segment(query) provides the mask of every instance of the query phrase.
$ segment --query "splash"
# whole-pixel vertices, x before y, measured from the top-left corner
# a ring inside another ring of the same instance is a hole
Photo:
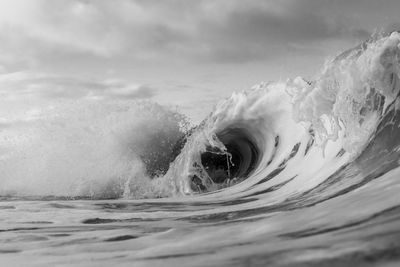
[[[175,143],[183,136],[187,122],[184,116],[150,102],[125,102],[103,103],[88,101],[80,101],[34,111],[34,115],[23,121],[11,121],[8,126],[0,131],[0,145],[1,149],[0,168],[2,175],[0,183],[0,191],[2,195],[54,196],[104,198],[114,198],[126,195],[137,197],[155,194],[159,191],[150,178],[164,173],[173,159]]]

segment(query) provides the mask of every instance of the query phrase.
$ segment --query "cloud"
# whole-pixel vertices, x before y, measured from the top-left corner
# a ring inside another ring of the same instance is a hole
[[[221,0],[189,1],[185,0],[147,1],[133,0],[109,1],[100,0],[92,1],[65,1],[37,0],[34,4],[19,0],[1,0],[0,8],[0,64],[7,64],[17,69],[22,64],[32,67],[56,64],[79,64],[83,57],[86,61],[127,62],[134,64],[141,62],[201,61],[216,62],[242,62],[269,59],[285,52],[292,43],[311,44],[323,40],[335,38],[353,39],[364,38],[369,34],[369,30],[362,27],[352,27],[352,18],[348,16],[331,14],[327,10],[333,1],[324,1],[325,7],[317,1],[243,1],[239,0],[225,1]]]
[[[213,94],[208,103],[230,94],[232,90],[242,89],[259,81],[299,75],[312,75],[327,56],[332,56],[355,45],[370,35],[375,29],[398,22],[399,0],[276,0],[245,1],[241,0],[71,0],[0,0],[0,103],[0,112],[15,113],[17,102],[22,106],[48,104],[64,99],[150,99],[166,105],[172,104],[187,105],[196,117],[200,110],[210,110],[205,104],[195,105],[206,99],[205,93],[209,91]],[[15,99],[6,105],[2,102],[6,99]]]
[[[261,2],[254,2],[244,5],[236,5],[232,7],[218,23],[212,21],[202,25],[201,33],[203,37],[201,41],[208,49],[210,59],[218,61],[231,61],[240,63],[250,61],[257,61],[274,58],[280,55],[287,53],[290,48],[299,44],[303,46],[307,45],[314,48],[318,51],[318,46],[323,42],[336,39],[349,40],[363,39],[367,38],[370,34],[366,29],[349,26],[350,22],[349,19],[330,17],[318,12],[312,5],[316,3],[312,1],[276,1],[274,5],[268,4],[264,4]]]
[[[9,123],[0,121],[0,130],[5,129],[9,127],[10,127],[11,124]]]
[[[121,99],[145,99],[153,97],[155,94],[155,89],[151,87],[145,85],[139,86],[130,86],[122,85],[124,86],[111,87],[111,89],[107,92],[108,96]]]
[[[83,98],[106,99],[145,99],[152,98],[155,94],[156,90],[150,86],[133,84],[120,80],[94,80],[64,76],[29,73],[30,72],[18,72],[16,73],[6,74],[0,75],[0,95],[3,100],[23,97],[51,99],[78,99]]]

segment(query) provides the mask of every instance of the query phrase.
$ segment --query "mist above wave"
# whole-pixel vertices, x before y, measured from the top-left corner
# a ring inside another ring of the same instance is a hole
[[[171,160],[175,143],[183,136],[187,121],[184,116],[153,103],[144,101],[128,102],[108,102],[79,101],[62,104],[56,107],[44,108],[35,112],[35,116],[23,121],[10,121],[7,127],[0,130],[0,170],[1,174],[0,195],[28,195],[41,196],[45,195],[68,196],[84,196],[98,198],[110,198],[120,197],[125,194],[138,197],[158,194],[149,177],[159,175],[167,169]]]

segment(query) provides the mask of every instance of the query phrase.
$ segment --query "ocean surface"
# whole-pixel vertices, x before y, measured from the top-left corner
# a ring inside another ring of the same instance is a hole
[[[54,106],[30,113],[21,121],[11,117],[0,120],[0,266],[400,266],[400,33],[378,36],[327,61],[313,81],[298,77],[282,82],[267,82],[221,100],[203,122],[195,126],[177,112],[147,101],[102,103],[81,101]]]

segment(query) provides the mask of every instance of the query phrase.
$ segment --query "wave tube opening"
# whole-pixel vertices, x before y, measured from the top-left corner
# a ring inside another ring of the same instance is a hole
[[[248,177],[255,170],[260,158],[260,152],[258,147],[248,131],[241,128],[228,128],[216,134],[217,139],[223,144],[225,150],[221,151],[219,148],[213,147],[207,147],[206,151],[201,154],[201,164],[207,175],[212,182],[220,187],[225,187],[242,181]],[[198,178],[195,176],[191,181],[202,191],[208,191],[204,185],[200,184]]]

